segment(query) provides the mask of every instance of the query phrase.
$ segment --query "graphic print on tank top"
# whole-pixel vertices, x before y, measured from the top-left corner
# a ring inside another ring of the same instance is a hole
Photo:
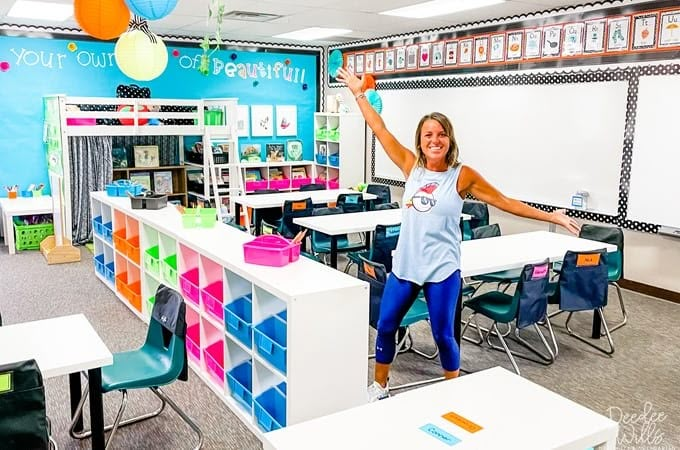
[[[419,212],[429,212],[437,203],[434,193],[439,186],[439,182],[433,182],[425,185],[418,189],[414,195],[405,204],[406,208],[412,208]]]

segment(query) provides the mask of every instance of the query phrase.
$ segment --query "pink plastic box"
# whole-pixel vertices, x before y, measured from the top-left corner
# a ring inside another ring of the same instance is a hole
[[[67,118],[66,121],[68,126],[92,126],[96,125],[96,119],[94,118]]]
[[[294,243],[283,237],[274,235],[264,235],[258,237],[251,241],[243,244],[245,261],[249,263],[270,266],[279,267],[284,266],[291,262],[298,261],[300,254],[300,243]]]

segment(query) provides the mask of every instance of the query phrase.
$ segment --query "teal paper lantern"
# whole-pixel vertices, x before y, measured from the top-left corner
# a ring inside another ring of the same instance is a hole
[[[328,71],[330,76],[335,77],[338,71],[343,65],[343,57],[342,53],[338,50],[334,50],[329,54],[328,67]]]
[[[177,4],[178,0],[125,0],[125,2],[132,13],[149,20],[158,20],[168,15],[173,11]]]
[[[372,89],[369,89],[364,92],[364,94],[370,105],[380,114],[382,111],[382,100],[380,96],[376,90]]]

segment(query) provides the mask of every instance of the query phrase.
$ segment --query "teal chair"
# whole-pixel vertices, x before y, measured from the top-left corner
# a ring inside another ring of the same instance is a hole
[[[359,255],[371,261],[380,263],[384,265],[387,272],[391,272],[392,266],[392,253],[396,248],[400,232],[401,224],[385,225],[378,224],[375,228],[370,249],[362,251],[348,253],[349,260],[344,273],[348,273],[352,264],[359,264],[360,260]]]
[[[357,277],[369,283],[369,324],[376,330],[380,313],[380,306],[388,273],[383,265],[377,262],[369,260],[358,254],[359,261]],[[415,347],[409,327],[421,321],[429,321],[429,313],[426,302],[423,297],[419,297],[415,301],[402,320],[398,331],[395,336],[396,346],[395,358],[401,353],[412,352],[431,360],[439,355],[436,349],[431,355]],[[443,378],[439,378],[423,380],[395,386],[390,386],[390,390],[402,389],[439,381]],[[375,357],[375,354],[368,357]]]
[[[492,348],[506,353],[515,371],[519,376],[520,370],[513,356],[517,356],[547,365],[553,363],[557,354],[557,343],[547,314],[548,296],[550,291],[549,280],[550,267],[547,260],[543,263],[525,265],[521,273],[515,293],[511,295],[498,291],[491,291],[472,298],[463,302],[463,306],[472,309],[472,313],[468,318],[463,328],[462,335],[464,336],[470,324],[474,324],[479,339],[473,342],[480,345],[486,340],[487,344]],[[532,354],[522,353],[510,349],[505,338],[509,333],[502,334],[497,326],[502,323],[514,330],[513,339]],[[521,336],[521,330],[532,327],[546,350],[539,350]],[[476,322],[477,313],[493,320],[492,326],[486,331],[486,337],[482,333],[483,329]],[[553,345],[552,349],[538,325],[545,322]],[[500,345],[495,344],[492,340],[494,336],[498,338]]]
[[[311,239],[311,246],[312,252],[316,255],[326,255],[330,254],[331,248],[331,236],[315,230],[312,230]],[[337,253],[357,251],[366,247],[363,243],[352,244],[345,233],[340,235],[336,236],[337,246]],[[338,207],[323,207],[313,209],[312,216],[330,215],[337,214],[341,214],[344,212]]]
[[[202,448],[203,436],[198,426],[159,388],[179,380],[186,381],[188,377],[188,369],[186,349],[186,327],[185,317],[186,307],[182,296],[176,291],[161,284],[156,292],[154,305],[145,342],[140,349],[113,354],[113,365],[102,367],[102,392],[122,391],[121,404],[113,424],[105,427],[105,431],[112,430],[105,445],[108,449],[118,428],[157,416],[161,413],[167,403],[187,423],[198,436],[198,441],[194,449]],[[153,412],[121,421],[126,406],[128,390],[149,388],[161,401],[160,407]],[[71,437],[81,439],[91,436],[91,431],[79,433],[75,432],[75,426],[82,414],[83,406],[88,394],[87,385],[75,413],[70,430]]]

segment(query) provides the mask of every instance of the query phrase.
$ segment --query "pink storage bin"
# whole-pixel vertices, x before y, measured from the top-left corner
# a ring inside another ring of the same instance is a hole
[[[225,375],[224,368],[224,341],[217,341],[206,348],[203,352],[208,373],[215,382],[221,386],[224,384]]]
[[[246,192],[250,192],[254,191],[258,189],[267,189],[268,187],[268,181],[266,180],[262,180],[260,181],[247,181],[245,182]]]
[[[201,353],[200,346],[200,333],[199,324],[197,323],[192,325],[187,328],[186,339],[186,343],[187,353],[190,359],[192,359],[194,363],[200,364],[200,357]]]
[[[67,118],[66,121],[67,126],[92,126],[96,125],[96,119],[94,118]]]
[[[336,177],[336,179],[330,180],[328,182],[328,189],[339,189],[339,181]]]
[[[269,180],[269,187],[273,189],[286,189],[290,188],[291,184],[289,179],[284,179],[280,180]]]
[[[295,189],[299,188],[304,185],[311,184],[313,180],[309,177],[305,177],[303,178],[295,178],[291,180],[291,182],[292,188],[296,188]]]
[[[201,290],[204,308],[209,314],[217,319],[221,322],[224,320],[223,297],[223,285],[222,281],[218,281],[209,285]]]
[[[186,299],[199,306],[199,295],[198,278],[199,280],[198,268],[194,268],[185,273],[180,276],[180,287],[183,294]]]
[[[291,262],[298,261],[300,254],[300,243],[294,243],[283,237],[274,235],[262,235],[249,242],[243,244],[245,261],[249,263],[270,266],[279,267],[284,266]]]

